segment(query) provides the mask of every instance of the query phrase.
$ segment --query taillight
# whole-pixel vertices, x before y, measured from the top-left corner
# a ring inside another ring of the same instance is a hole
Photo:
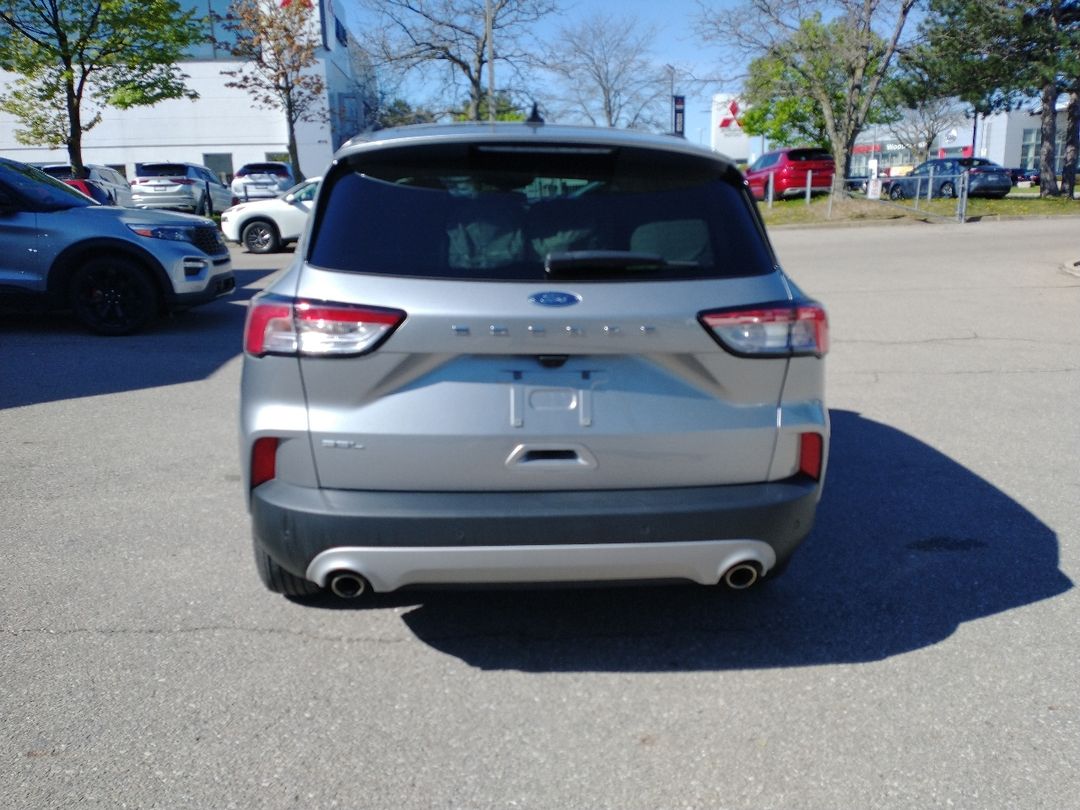
[[[736,355],[760,357],[779,357],[809,355],[822,356],[828,351],[828,325],[825,310],[821,305],[811,302],[792,302],[748,308],[706,311],[699,314],[699,319],[722,346]]]
[[[254,299],[249,310],[245,331],[245,350],[252,355],[354,356],[372,351],[387,338],[405,318],[406,312],[391,309],[304,300],[292,300],[268,296]]]
[[[819,480],[821,476],[823,460],[823,440],[821,435],[817,433],[802,433],[800,439],[799,472],[806,475],[815,480]]]
[[[276,475],[276,455],[279,439],[275,437],[263,437],[256,440],[252,448],[250,484],[251,488],[256,487],[265,482],[273,479]]]
[[[169,178],[174,182],[181,185],[192,185],[196,182],[192,179],[188,178]]]

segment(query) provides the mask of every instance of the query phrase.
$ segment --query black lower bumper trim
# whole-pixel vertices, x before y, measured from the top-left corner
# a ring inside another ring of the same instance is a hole
[[[787,557],[811,529],[820,485],[801,476],[784,481],[763,484],[642,490],[464,493],[319,490],[270,481],[253,490],[251,505],[255,538],[270,556],[282,566],[301,577],[316,554],[345,544],[373,547],[509,546],[754,539],[768,543],[781,561]]]

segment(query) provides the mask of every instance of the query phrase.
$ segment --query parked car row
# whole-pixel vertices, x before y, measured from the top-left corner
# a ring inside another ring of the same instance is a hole
[[[294,185],[295,181],[291,167],[283,162],[265,161],[246,164],[239,169],[230,184],[224,183],[209,167],[187,162],[149,162],[136,164],[134,177],[129,181],[117,170],[108,166],[87,163],[85,177],[77,177],[71,164],[34,164],[43,172],[67,183],[101,204],[129,207],[178,210],[208,216],[218,213],[239,202],[256,199],[274,198]]]

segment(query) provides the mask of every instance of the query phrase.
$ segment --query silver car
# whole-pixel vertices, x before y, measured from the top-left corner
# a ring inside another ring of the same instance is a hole
[[[237,171],[230,185],[233,196],[240,201],[273,198],[288,190],[296,184],[291,168],[287,163],[267,161],[265,162],[245,164]]]
[[[189,211],[201,216],[210,216],[215,212],[220,212],[234,204],[234,194],[208,167],[190,163],[160,162],[136,164],[135,177],[131,183],[134,206],[140,208],[156,208]]]
[[[823,393],[826,314],[780,269],[745,183],[730,161],[673,137],[528,124],[402,127],[344,145],[325,175],[301,248],[291,266],[252,301],[246,325],[241,396],[241,454],[258,572],[268,589],[294,596],[328,589],[342,598],[414,585],[679,580],[744,588],[778,573],[811,528],[825,473],[829,428]]]

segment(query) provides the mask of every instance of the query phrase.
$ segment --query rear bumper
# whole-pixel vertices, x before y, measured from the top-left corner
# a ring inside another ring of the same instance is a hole
[[[376,590],[390,590],[404,585],[439,582],[523,582],[683,578],[714,584],[726,568],[742,560],[755,560],[765,571],[788,557],[811,529],[820,483],[799,477],[767,484],[646,490],[460,493],[426,492],[363,492],[302,488],[272,480],[253,491],[251,506],[255,539],[276,562],[296,575],[321,583],[332,570],[346,568],[364,574]]]

